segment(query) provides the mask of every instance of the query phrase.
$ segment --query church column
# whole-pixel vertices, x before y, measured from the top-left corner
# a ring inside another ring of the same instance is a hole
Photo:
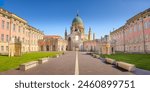
[[[91,36],[92,32],[91,34],[91,28],[89,28],[88,39],[89,40],[91,40]]]
[[[93,40],[95,40],[95,33],[93,33]]]

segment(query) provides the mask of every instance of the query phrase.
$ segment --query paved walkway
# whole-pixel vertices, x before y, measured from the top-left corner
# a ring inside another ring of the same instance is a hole
[[[120,70],[112,66],[113,65],[103,63],[100,59],[98,59],[94,58],[89,55],[88,55],[85,53],[79,53],[79,61],[80,61],[79,63],[80,75],[92,75],[90,74],[95,75],[128,75],[132,74],[132,73],[122,70]]]
[[[0,73],[0,74],[11,75],[75,75],[73,74],[80,75],[128,75],[132,74],[132,73],[125,71],[124,71],[117,69],[111,65],[101,62],[101,60],[94,58],[87,54],[83,52],[75,53],[77,52],[66,52],[66,54],[58,58],[54,58],[52,59],[48,62],[44,64],[38,66],[34,68],[28,70],[24,72],[25,71],[15,70],[11,70],[4,72]]]

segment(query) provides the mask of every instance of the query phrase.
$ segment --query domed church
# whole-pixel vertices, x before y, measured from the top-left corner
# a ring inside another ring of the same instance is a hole
[[[83,50],[83,42],[89,40],[91,40],[91,28],[89,29],[89,33],[87,34],[85,34],[85,30],[83,21],[79,15],[78,13],[74,19],[73,18],[72,24],[70,30],[70,34],[67,34],[67,30],[65,30],[65,41],[66,39],[68,43],[67,48],[68,51]]]

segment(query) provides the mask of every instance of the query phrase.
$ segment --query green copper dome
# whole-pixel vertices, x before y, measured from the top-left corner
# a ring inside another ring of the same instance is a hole
[[[74,19],[72,23],[73,24],[77,23],[78,24],[82,24],[83,26],[83,22],[80,16],[77,14],[77,15]]]

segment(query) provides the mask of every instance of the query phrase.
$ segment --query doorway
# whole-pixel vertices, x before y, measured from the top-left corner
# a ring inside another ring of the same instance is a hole
[[[46,51],[49,51],[49,46],[47,44],[46,49]]]
[[[71,51],[71,37],[69,37],[68,40],[68,50]]]

